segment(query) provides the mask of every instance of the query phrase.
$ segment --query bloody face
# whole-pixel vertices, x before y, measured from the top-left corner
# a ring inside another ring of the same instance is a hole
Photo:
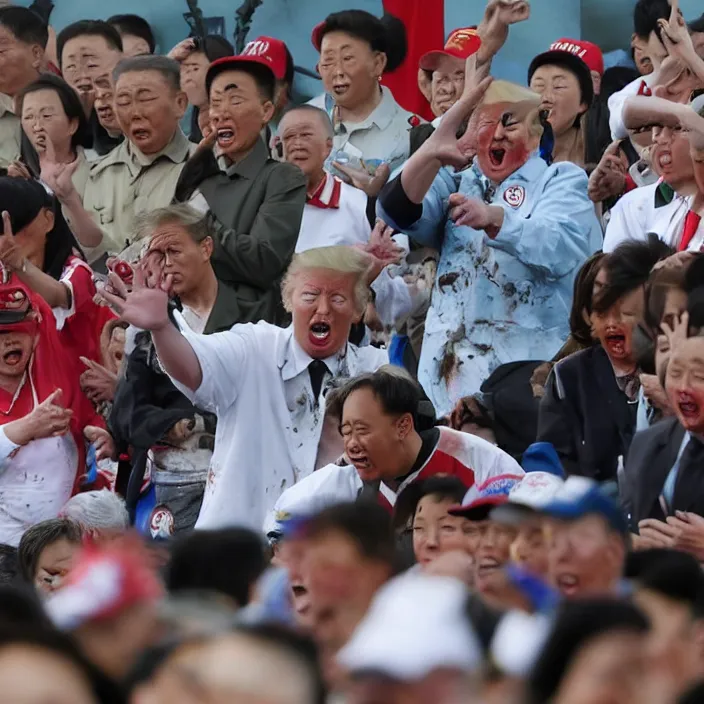
[[[525,110],[521,111],[519,106],[511,103],[501,103],[480,108],[475,122],[469,127],[476,133],[477,145],[477,159],[483,174],[496,184],[501,183],[524,164],[538,145],[539,139],[531,135],[529,127],[533,114],[526,115]]]
[[[704,337],[692,337],[680,343],[672,352],[666,375],[666,388],[671,405],[675,412],[681,425],[688,431],[699,434],[704,433]]]

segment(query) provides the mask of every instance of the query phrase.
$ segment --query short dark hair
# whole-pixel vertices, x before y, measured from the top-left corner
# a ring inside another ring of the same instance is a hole
[[[461,504],[468,488],[458,477],[449,475],[437,475],[408,485],[398,496],[394,509],[393,525],[396,530],[400,529],[407,525],[409,520],[413,518],[417,510],[418,505],[423,498],[430,496],[437,502],[446,501],[451,501],[455,504]]]
[[[687,310],[689,317],[689,336],[704,336],[704,284],[689,292],[687,302]]]
[[[319,539],[331,533],[339,533],[350,539],[356,546],[360,554],[366,559],[383,563],[393,567],[395,562],[395,542],[390,515],[382,506],[373,503],[363,502],[359,503],[343,503],[326,508],[306,523],[301,535],[307,539]]]
[[[234,48],[228,40],[220,35],[206,35],[205,37],[194,39],[196,50],[205,54],[205,55],[211,63],[216,60],[234,55]]]
[[[33,587],[19,583],[14,585],[8,584],[0,585],[0,624],[4,627],[16,626],[21,627],[49,627],[51,623],[44,609],[40,599]]]
[[[150,54],[154,53],[156,47],[156,43],[153,31],[149,23],[141,16],[134,14],[120,14],[110,17],[106,22],[116,28],[120,35],[129,35],[138,37],[146,41],[149,46]]]
[[[10,31],[17,40],[29,45],[36,44],[45,49],[48,41],[48,26],[36,13],[26,7],[12,6],[0,8],[0,25]]]
[[[82,532],[78,524],[68,519],[57,518],[41,522],[29,528],[22,536],[18,550],[18,555],[20,570],[23,579],[28,583],[33,583],[41,554],[45,548],[61,540],[66,540],[72,543],[80,544],[82,540]]]
[[[165,56],[147,55],[124,58],[120,60],[113,70],[113,80],[116,85],[120,77],[127,73],[135,72],[154,71],[160,73],[166,81],[172,88],[175,93],[181,90],[180,75],[180,68],[178,63],[174,60]]]
[[[265,65],[249,61],[244,61],[238,62],[233,59],[232,64],[224,64],[210,69],[206,76],[206,88],[209,97],[214,79],[219,75],[228,71],[238,71],[250,75],[254,80],[261,98],[266,101],[273,102],[275,96],[276,84],[276,80],[273,71]]]
[[[591,327],[585,320],[584,313],[591,314],[592,310],[594,283],[606,255],[600,251],[590,257],[582,266],[576,276],[573,289],[573,301],[569,321],[571,334],[574,340],[583,346],[590,346],[593,342],[591,334]]]
[[[175,541],[165,579],[168,590],[173,593],[186,591],[215,592],[229,596],[240,608],[249,604],[252,588],[267,567],[264,542],[257,533],[243,528],[229,528],[215,531],[197,531]]]
[[[321,29],[319,36],[321,43],[325,35],[331,32],[342,32],[348,34],[368,43],[372,50],[385,53],[387,58],[386,72],[391,72],[397,69],[403,62],[407,53],[407,36],[405,26],[402,21],[390,14],[386,14],[380,19],[368,12],[361,10],[351,9],[330,14],[325,20]]]
[[[644,287],[649,280],[653,267],[660,261],[672,255],[675,251],[656,236],[651,233],[645,242],[637,241],[628,241],[623,243],[612,252],[606,256],[603,265],[607,273],[607,282],[593,302],[593,310],[598,313],[605,313],[621,298],[640,287]]]
[[[656,32],[659,39],[661,35],[657,20],[663,19],[667,20],[670,16],[671,12],[671,8],[668,0],[638,0],[634,8],[633,21],[634,19],[634,31],[637,36],[642,39],[647,40],[652,32]]]
[[[107,22],[100,20],[82,20],[69,25],[60,32],[57,38],[57,54],[60,67],[63,67],[63,51],[66,44],[71,40],[81,36],[99,36],[104,38],[109,47],[117,51],[122,52],[123,48],[122,40],[117,29]]]
[[[19,572],[18,549],[12,546],[5,544],[0,544],[0,585],[10,584],[15,582]]]
[[[640,634],[646,633],[649,627],[647,619],[637,607],[627,602],[614,599],[604,598],[564,602],[559,609],[552,630],[528,679],[527,700],[528,704],[542,704],[552,700],[575,658],[583,647],[594,639],[612,632],[629,632]]]
[[[687,271],[686,267],[669,267],[665,266],[652,273],[649,279],[646,289],[645,312],[645,322],[652,334],[657,334],[661,324],[664,313],[667,295],[670,291],[678,289],[684,291]]]
[[[379,402],[385,414],[400,416],[406,414],[411,414],[415,426],[417,426],[419,404],[423,397],[422,391],[417,383],[409,377],[401,373],[393,373],[382,369],[372,373],[360,375],[347,383],[339,392],[337,399],[340,408],[344,410],[344,404],[353,392],[363,389],[369,389]]]
[[[91,146],[93,139],[85,112],[76,92],[61,78],[53,74],[45,73],[29,85],[20,93],[18,101],[20,116],[24,99],[28,94],[44,90],[53,90],[58,96],[62,104],[65,113],[69,120],[78,120],[78,126],[76,132],[72,135],[71,142],[73,148],[80,146],[87,148]]]

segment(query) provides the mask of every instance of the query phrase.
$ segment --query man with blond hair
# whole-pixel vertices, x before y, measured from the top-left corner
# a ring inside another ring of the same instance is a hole
[[[325,416],[325,394],[337,381],[372,371],[388,362],[387,352],[372,347],[358,348],[348,343],[351,324],[360,319],[368,300],[370,256],[355,249],[340,246],[312,249],[294,257],[282,284],[283,301],[294,322],[286,329],[266,323],[236,325],[228,331],[205,336],[194,333],[177,312],[175,326],[168,317],[167,304],[172,275],[155,276],[153,270],[146,285],[138,278],[131,293],[114,274],[104,296],[126,321],[150,332],[161,364],[176,385],[196,406],[217,414],[217,427],[214,452],[208,476],[203,504],[196,528],[209,529],[238,525],[260,529],[265,516],[285,489],[342,454],[342,442],[333,419]]]

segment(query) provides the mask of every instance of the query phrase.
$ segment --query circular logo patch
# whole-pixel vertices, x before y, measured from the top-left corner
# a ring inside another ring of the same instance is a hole
[[[174,535],[175,527],[174,517],[171,511],[164,505],[159,505],[153,509],[150,520],[150,534],[153,539],[168,539]]]
[[[520,207],[523,203],[525,199],[525,191],[524,187],[518,185],[516,186],[512,186],[507,189],[504,194],[504,199],[511,207],[516,208]]]

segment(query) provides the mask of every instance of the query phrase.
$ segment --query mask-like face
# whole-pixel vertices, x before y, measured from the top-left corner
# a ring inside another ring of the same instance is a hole
[[[670,361],[667,369],[666,388],[671,405],[675,412],[681,425],[688,431],[699,434],[704,433],[704,337],[692,337],[682,342],[672,351]]]
[[[47,141],[50,140],[60,154],[71,151],[71,139],[78,127],[78,120],[68,118],[58,93],[51,89],[45,89],[28,93],[23,99],[21,121],[24,132],[38,153],[42,154],[47,148]]]
[[[651,149],[651,161],[655,169],[665,182],[677,192],[689,186],[694,182],[695,174],[688,136],[681,128],[655,127],[652,132],[653,142]]]
[[[464,551],[466,540],[463,530],[463,524],[468,522],[465,518],[449,515],[448,510],[458,502],[431,495],[427,495],[420,500],[417,506],[413,522],[413,547],[417,562],[422,565],[429,564],[443,554],[457,550]]]
[[[108,44],[105,38],[99,35],[81,35],[67,41],[63,47],[61,56],[63,78],[80,94],[85,95],[95,90],[95,79],[99,76],[110,73],[122,57],[122,53]]]
[[[431,86],[431,108],[434,115],[440,116],[446,113],[459,98],[464,90],[465,80],[465,66],[463,60],[449,56],[445,56],[440,58],[436,68],[432,73]]]
[[[332,147],[332,141],[323,124],[322,116],[307,110],[295,110],[285,115],[280,125],[279,130],[283,146],[285,160],[299,167],[307,177],[322,173],[323,167]]]
[[[475,119],[470,122],[469,133],[476,134],[478,163],[484,175],[495,183],[500,183],[525,164],[531,153],[538,147],[539,137],[531,135],[529,126],[535,115],[534,110],[528,113],[520,104],[500,103],[480,108]]]
[[[548,119],[556,136],[564,134],[573,128],[578,116],[585,112],[588,106],[581,102],[581,91],[578,79],[574,74],[561,66],[546,65],[537,69],[531,79],[530,88],[541,95],[541,110],[548,110]]]
[[[475,557],[475,584],[480,593],[488,591],[495,583],[498,577],[510,559],[510,552],[511,546],[516,536],[516,529],[512,526],[502,524],[488,519],[483,524],[478,548]]]
[[[37,45],[27,44],[21,41],[6,27],[0,25],[0,92],[13,97],[25,88],[29,83],[35,79],[43,58],[44,50]]]
[[[0,376],[9,379],[19,379],[25,372],[35,346],[35,336],[28,332],[12,331],[4,331],[2,326],[0,326]]]
[[[150,47],[147,41],[141,37],[130,34],[122,34],[121,37],[123,45],[123,52],[125,57],[132,57],[146,55],[150,55],[151,53]]]
[[[188,98],[190,104],[201,107],[207,104],[208,100],[206,88],[206,76],[210,63],[205,53],[198,51],[189,54],[180,65],[181,77],[181,86]]]
[[[111,133],[119,133],[121,130],[114,108],[114,101],[115,91],[111,73],[104,73],[97,76],[94,81],[95,95],[95,99],[94,106],[100,123],[104,129]]]

